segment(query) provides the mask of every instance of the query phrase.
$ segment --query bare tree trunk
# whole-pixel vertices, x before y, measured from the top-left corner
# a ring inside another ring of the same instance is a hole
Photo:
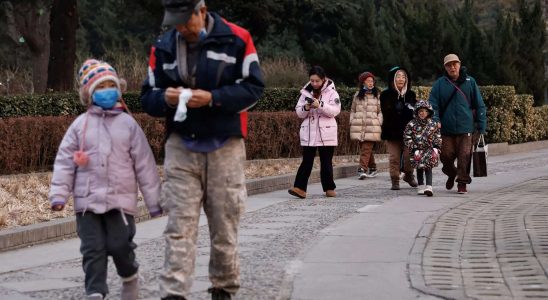
[[[26,44],[31,52],[33,84],[33,91],[39,93],[45,92],[47,86],[48,66],[50,50],[50,46],[49,21],[51,0],[37,0],[33,1],[6,1],[2,3],[2,7],[5,11],[8,22],[8,35],[18,43]]]
[[[76,58],[76,30],[78,26],[77,0],[53,0],[50,18],[50,42],[51,40],[48,73],[48,89],[56,91],[67,91],[73,89],[74,75],[74,66]]]

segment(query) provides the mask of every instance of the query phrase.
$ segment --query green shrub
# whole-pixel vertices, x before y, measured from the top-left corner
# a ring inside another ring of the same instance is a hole
[[[0,96],[0,118],[31,116],[72,116],[80,114],[85,111],[85,107],[81,104],[77,93],[51,93],[49,94],[33,95],[29,94],[12,96]],[[139,96],[139,92],[131,92],[124,94],[123,98],[132,112],[142,112]]]
[[[514,86],[481,86],[480,91],[487,107],[487,139],[489,143],[500,142],[518,143],[546,138],[545,127],[548,110],[544,108],[533,108],[530,96],[516,96]],[[84,112],[84,107],[80,103],[76,93],[67,93],[63,94],[23,95],[9,97],[0,95],[0,118],[27,116],[51,116],[76,115]],[[267,88],[263,96],[253,108],[252,112],[268,112],[293,111],[300,94],[300,88]],[[337,90],[340,96],[343,111],[349,111],[353,96],[357,89],[352,87],[338,86]],[[126,102],[133,113],[143,113],[138,92],[129,92],[123,95]],[[418,98],[427,100],[431,87],[419,86],[414,88]]]
[[[538,107],[534,107],[534,110],[537,117],[540,121],[539,128],[540,128],[539,133],[539,140],[544,140],[548,139],[548,105],[543,105],[545,106]]]

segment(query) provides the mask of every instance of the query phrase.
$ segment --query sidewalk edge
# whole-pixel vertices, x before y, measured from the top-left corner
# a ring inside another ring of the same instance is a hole
[[[3,252],[15,249],[76,237],[76,229],[75,216],[10,229],[0,232],[0,252]],[[253,195],[286,189],[292,186],[295,174],[287,174],[283,175],[247,180],[246,184],[248,195]],[[499,143],[489,144],[489,156],[502,155],[507,154],[533,151],[541,149],[548,148],[548,140],[511,145],[507,143]],[[355,176],[357,165],[353,162],[345,165],[334,167],[334,179]],[[148,212],[144,204],[140,203],[135,221],[140,222],[150,219]],[[309,183],[315,183],[320,182],[320,174],[319,170],[314,170],[310,176]],[[379,171],[386,171],[388,167],[388,162],[377,163]]]

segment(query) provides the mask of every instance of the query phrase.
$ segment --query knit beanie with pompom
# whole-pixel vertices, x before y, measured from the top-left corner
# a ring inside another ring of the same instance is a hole
[[[78,73],[79,79],[79,94],[81,103],[87,106],[91,105],[91,96],[98,85],[102,82],[110,80],[114,82],[121,95],[125,90],[126,84],[125,80],[119,78],[115,70],[112,66],[105,62],[94,59],[87,59],[80,68]]]

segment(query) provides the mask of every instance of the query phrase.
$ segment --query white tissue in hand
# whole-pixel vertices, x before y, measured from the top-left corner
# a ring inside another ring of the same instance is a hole
[[[191,89],[183,89],[179,96],[179,101],[176,112],[174,117],[174,121],[176,121],[181,122],[185,120],[187,116],[187,106],[186,106],[188,102],[192,96],[192,92]]]

